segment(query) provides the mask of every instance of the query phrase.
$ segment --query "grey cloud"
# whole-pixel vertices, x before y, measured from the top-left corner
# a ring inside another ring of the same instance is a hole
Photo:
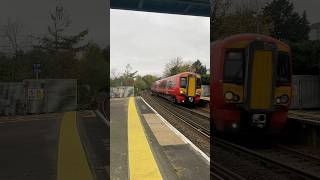
[[[130,63],[134,69],[138,70],[140,74],[152,74],[161,75],[165,65],[170,60],[178,56],[183,57],[185,61],[199,59],[209,67],[210,61],[210,55],[209,48],[210,44],[209,29],[209,18],[177,15],[129,11],[115,10],[111,10],[111,32],[110,36],[111,40],[111,68],[116,68],[120,70],[123,70],[126,64]]]

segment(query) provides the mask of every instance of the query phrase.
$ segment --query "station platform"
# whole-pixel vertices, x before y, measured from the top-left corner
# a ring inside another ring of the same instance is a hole
[[[319,126],[320,124],[320,110],[289,110],[288,116],[289,118],[299,120],[301,123],[302,121],[308,124],[317,125]]]
[[[202,100],[210,103],[210,97],[206,97],[202,96],[199,98]]]
[[[38,179],[53,180],[69,180],[73,179],[82,180],[93,180],[107,178],[105,167],[104,173],[96,169],[102,168],[106,165],[108,160],[103,154],[107,154],[107,151],[101,152],[99,146],[104,145],[91,140],[94,139],[100,139],[98,140],[108,139],[105,127],[101,126],[102,123],[93,111],[84,111],[78,112],[74,111],[72,112],[40,114],[36,115],[14,116],[6,116],[0,117],[0,179],[11,180],[34,180]],[[98,161],[104,159],[105,162]],[[95,130],[94,134],[91,129]]]
[[[129,98],[123,98],[111,99],[110,104],[110,118],[111,134],[110,132],[111,154],[110,169],[111,179],[129,179],[133,180],[148,179],[198,179],[210,179],[209,160],[198,150],[193,148],[189,141],[175,129],[164,119],[146,104],[142,98],[138,97],[131,97]]]

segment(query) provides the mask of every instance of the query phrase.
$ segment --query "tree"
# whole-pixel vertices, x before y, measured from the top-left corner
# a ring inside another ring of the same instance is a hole
[[[273,28],[271,32],[273,36],[279,39],[286,41],[298,42],[299,41],[307,40],[309,39],[308,35],[310,31],[309,24],[309,23],[306,16],[306,12],[303,13],[302,17],[296,12],[294,12],[294,7],[293,3],[288,0],[273,0],[273,1],[269,3],[264,7],[263,12],[266,15],[271,17],[272,19]]]
[[[217,19],[212,28],[211,31],[212,40],[220,39],[234,34],[245,33],[257,33],[262,34],[269,35],[272,28],[271,17],[263,13],[262,8],[263,4],[262,1],[254,0],[251,0],[243,2],[239,4],[229,4],[222,7],[230,11],[224,11]]]
[[[150,75],[146,75],[142,77],[142,80],[145,82],[146,86],[147,89],[151,89],[151,87],[152,83],[153,83],[159,79],[157,76]]]
[[[304,42],[294,43],[290,43],[290,45],[292,52],[293,68],[293,72],[294,74],[307,75],[312,75],[319,74],[320,54],[320,41],[302,41]]]
[[[108,67],[109,69],[108,63],[106,59],[107,58],[104,54],[104,50],[103,50],[96,44],[91,43],[88,47],[84,52],[84,56],[80,59],[79,63],[79,67],[80,71],[78,79],[80,99],[79,101],[81,105],[90,105],[91,108],[93,104],[95,104],[96,97],[102,92],[101,91],[105,90],[108,85],[106,81],[109,77]],[[73,67],[68,67],[71,69]]]
[[[212,0],[211,3],[210,23],[210,34],[211,42],[220,38],[219,35],[222,29],[220,27],[223,20],[222,20],[231,5],[231,0]]]
[[[88,33],[88,30],[84,30],[74,35],[66,35],[66,31],[69,26],[70,26],[71,22],[70,17],[68,13],[64,8],[63,6],[59,5],[58,4],[55,8],[54,12],[50,12],[50,15],[51,25],[48,26],[48,34],[41,38],[40,39],[40,45],[35,46],[35,47],[56,53],[59,51],[64,50],[70,50],[76,52],[83,50],[88,46],[88,43],[84,45],[79,45],[81,41],[83,41],[85,37]]]
[[[21,50],[22,42],[23,44],[22,40],[23,36],[22,37],[23,26],[20,22],[16,20],[12,20],[11,18],[8,18],[6,23],[7,24],[3,25],[1,34],[2,38],[6,40],[8,43],[12,53],[12,55],[13,53],[16,59],[18,55]]]
[[[133,71],[133,69],[131,65],[129,64],[127,64],[125,70],[124,74],[122,76],[122,82],[123,84],[121,85],[128,86],[133,86],[134,84],[134,78],[135,78],[138,71]]]
[[[137,75],[134,81],[135,94],[141,94],[139,93],[147,89],[147,86],[144,80],[143,81],[143,76],[142,78],[139,74],[138,77]]]
[[[202,65],[201,61],[197,59],[198,60],[194,62],[191,66],[191,67],[195,69],[195,73],[197,73],[201,75],[203,75],[207,73],[207,69],[205,65]]]
[[[170,62],[165,65],[164,76],[165,77],[167,77],[178,74],[179,73],[187,71],[190,69],[190,65],[189,64],[185,64],[182,59],[182,57],[177,57],[173,59]]]
[[[194,62],[191,66],[195,69],[195,73],[200,74],[201,76],[202,84],[206,85],[210,84],[210,75],[208,74],[207,73],[208,70],[205,65],[202,64],[200,60],[198,60]]]

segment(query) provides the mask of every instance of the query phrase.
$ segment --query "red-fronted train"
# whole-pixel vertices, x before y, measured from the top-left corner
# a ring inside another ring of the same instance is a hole
[[[157,81],[153,83],[151,89],[151,93],[157,95],[161,96],[171,101],[181,104],[195,104],[199,103],[201,94],[201,79],[200,75],[195,73],[189,72],[184,72],[179,74],[162,79]]]
[[[237,34],[211,43],[211,58],[210,71],[211,69],[210,102],[211,120],[215,130],[222,132],[237,132],[257,131],[269,134],[279,133],[284,126],[286,122],[292,94],[291,79],[292,81],[292,65],[290,49],[288,45],[274,38],[257,34]]]

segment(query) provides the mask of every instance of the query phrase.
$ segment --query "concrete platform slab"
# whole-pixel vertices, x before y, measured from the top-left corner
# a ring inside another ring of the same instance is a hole
[[[127,132],[128,106],[129,98],[115,98],[110,100],[110,175],[111,179],[118,180],[124,180],[128,179],[129,172],[128,169],[128,143],[127,139],[128,135]]]
[[[55,180],[56,178],[58,152],[57,154],[58,142],[58,136],[60,121],[62,117],[62,113],[49,113],[51,114],[30,115],[24,116],[4,117],[0,117],[1,126],[0,127],[0,179],[11,180],[34,180],[38,179]]]
[[[300,122],[308,124],[315,125],[319,126],[320,124],[320,111],[318,110],[289,110],[288,115],[289,118],[297,120]]]
[[[163,146],[166,145],[174,145],[187,144],[183,141],[167,127],[165,123],[160,120],[155,114],[143,114],[144,117],[152,131],[156,138],[159,144]]]

